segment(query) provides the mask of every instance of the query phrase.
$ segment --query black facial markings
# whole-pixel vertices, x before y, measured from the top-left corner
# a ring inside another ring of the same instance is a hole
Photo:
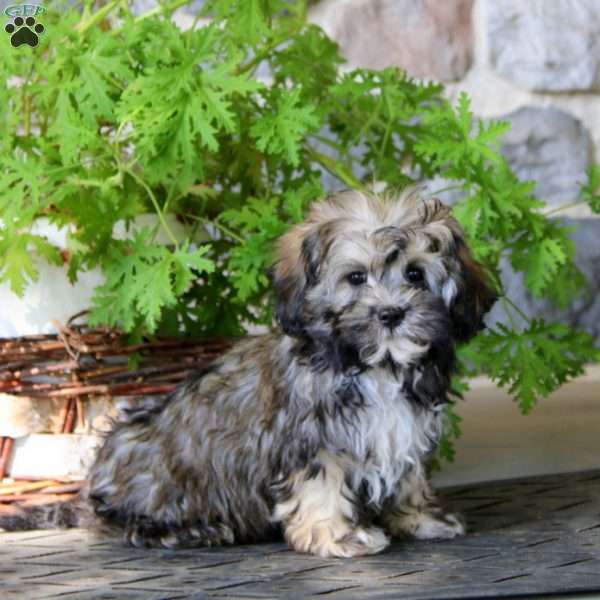
[[[330,323],[336,328],[339,324],[341,316],[346,312],[352,310],[356,304],[356,300],[351,300],[340,308],[336,310],[330,306],[324,309],[323,314],[323,319],[325,322]]]
[[[399,255],[399,249],[397,248],[394,250],[389,254],[388,255],[385,260],[385,265],[388,266],[395,262],[397,259]]]
[[[443,205],[438,198],[432,198],[430,201],[422,203],[422,216],[421,214],[422,223],[425,224],[433,220],[433,218],[439,211],[443,209]]]
[[[316,372],[322,372],[330,368],[337,372],[362,371],[365,367],[359,357],[357,345],[350,339],[345,338],[341,333],[340,321],[343,314],[347,311],[351,311],[357,301],[351,301],[338,310],[328,307],[323,311],[321,319],[328,326],[321,330],[317,328],[310,328],[310,332],[306,331],[292,351],[299,357],[304,364],[309,364]],[[356,335],[360,335],[363,331],[363,324],[357,324],[357,330],[351,328]]]
[[[428,251],[432,253],[439,253],[441,249],[440,242],[437,238],[433,236],[429,236],[429,242]]]
[[[403,230],[395,226],[385,226],[375,231],[373,235],[387,245],[395,247],[401,251],[405,250],[408,244],[408,235],[406,230]]]

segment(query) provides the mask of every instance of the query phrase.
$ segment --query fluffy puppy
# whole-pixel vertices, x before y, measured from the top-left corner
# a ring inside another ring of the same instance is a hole
[[[324,556],[346,557],[380,552],[389,542],[388,535],[449,538],[465,532],[459,518],[441,511],[427,483],[424,466],[439,438],[457,342],[467,340],[482,327],[482,317],[496,299],[482,268],[474,261],[465,244],[460,227],[438,200],[420,197],[415,191],[394,200],[348,191],[313,205],[305,222],[294,227],[278,241],[273,275],[279,328],[269,334],[242,340],[208,369],[185,382],[160,407],[142,409],[116,425],[105,441],[90,472],[88,500],[97,518],[135,546],[207,545],[265,540],[281,529],[292,549]]]

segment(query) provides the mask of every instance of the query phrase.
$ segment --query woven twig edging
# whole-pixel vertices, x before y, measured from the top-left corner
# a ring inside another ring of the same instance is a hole
[[[34,504],[53,504],[68,501],[77,496],[84,485],[84,481],[71,482],[59,480],[41,480],[39,481],[19,481],[7,483],[0,483],[0,514],[10,513],[15,514]]]
[[[105,328],[91,328],[75,322],[82,314],[74,316],[67,324],[55,324],[59,333],[8,338],[0,338],[0,393],[31,398],[64,398],[65,402],[61,419],[60,433],[71,433],[79,420],[83,418],[82,402],[93,397],[119,397],[162,396],[172,391],[178,383],[195,370],[208,364],[228,348],[233,340],[222,338],[213,339],[156,338],[133,344],[129,342],[127,335],[117,330]],[[12,439],[0,437],[0,480],[5,476],[12,451]]]
[[[200,339],[160,338],[129,345],[126,334],[114,330],[98,328],[93,329],[80,325],[60,325],[59,334],[38,335],[13,338],[0,338],[0,393],[39,398],[96,396],[135,396],[168,393],[193,370],[210,362],[232,344],[230,339]],[[136,356],[137,366],[133,368],[128,364],[131,356]]]

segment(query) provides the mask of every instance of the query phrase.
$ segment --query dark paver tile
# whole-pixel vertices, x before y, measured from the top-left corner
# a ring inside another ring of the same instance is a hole
[[[404,600],[505,598],[519,594],[537,594],[600,590],[600,471],[466,486],[445,491],[451,506],[464,511],[471,531],[463,538],[444,541],[397,541],[381,555],[352,559],[326,559],[293,553],[282,543],[177,551],[134,549],[97,538],[82,530],[46,531],[0,534],[0,598],[43,598],[143,600],[189,598],[200,600],[211,598],[284,598],[288,600],[307,598],[386,600],[400,598]]]

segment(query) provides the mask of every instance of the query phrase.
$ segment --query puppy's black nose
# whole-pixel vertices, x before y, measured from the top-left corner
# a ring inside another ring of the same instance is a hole
[[[397,307],[388,307],[381,310],[379,314],[379,318],[382,324],[387,327],[391,329],[393,328],[401,322],[405,315],[405,310],[401,308]]]

